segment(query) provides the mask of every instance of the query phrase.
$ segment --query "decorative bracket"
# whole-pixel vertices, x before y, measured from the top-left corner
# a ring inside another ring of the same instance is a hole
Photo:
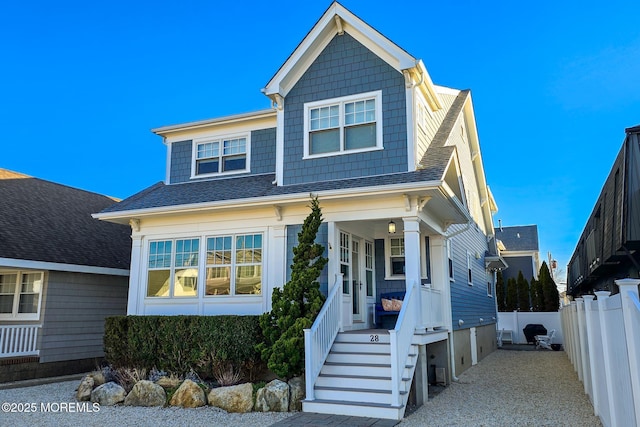
[[[134,232],[139,232],[140,230],[140,219],[136,218],[132,218],[131,220],[130,218],[129,224]]]
[[[405,204],[405,209],[407,212],[411,211],[411,203],[410,196],[406,194],[403,194],[403,196]]]
[[[342,21],[339,15],[335,14],[337,15],[334,15],[334,19],[337,27],[337,34],[341,36],[344,34],[344,30],[343,26]]]
[[[284,106],[284,98],[279,94],[277,93],[270,96],[271,100],[271,108],[275,109],[276,110],[282,111]]]
[[[423,198],[418,200],[418,207],[419,211],[423,211],[424,208],[427,203],[431,200],[431,196],[426,196]]]
[[[277,221],[281,221],[282,219],[282,210],[281,206],[275,205],[273,206],[276,217]]]

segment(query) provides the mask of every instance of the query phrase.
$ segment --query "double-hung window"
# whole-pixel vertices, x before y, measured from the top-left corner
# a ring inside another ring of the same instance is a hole
[[[248,137],[246,136],[236,136],[228,138],[208,138],[194,141],[194,176],[197,176],[246,171],[248,168]]]
[[[207,238],[206,296],[225,295],[261,295],[262,287],[262,234],[244,234],[240,235],[217,236]]]
[[[20,271],[10,271],[8,272],[0,272],[0,319],[35,320],[39,319],[41,297],[44,277],[43,272]]]
[[[147,297],[193,297],[197,296],[199,253],[199,239],[177,239],[171,240],[151,241],[149,245],[148,273],[147,284]]]
[[[305,126],[304,127],[305,137],[304,158],[324,156],[382,149],[382,132],[381,91],[376,91],[363,94],[320,101],[305,104],[304,115]]]

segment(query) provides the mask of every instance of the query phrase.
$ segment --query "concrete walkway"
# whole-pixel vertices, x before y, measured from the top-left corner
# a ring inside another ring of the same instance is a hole
[[[400,427],[445,426],[582,426],[601,427],[599,419],[593,415],[593,408],[564,351],[539,350],[535,351],[513,351],[501,349],[491,354],[459,376],[458,380],[398,424]],[[376,419],[300,413],[272,425],[277,427],[320,426],[367,426],[384,427],[396,425],[396,421]]]

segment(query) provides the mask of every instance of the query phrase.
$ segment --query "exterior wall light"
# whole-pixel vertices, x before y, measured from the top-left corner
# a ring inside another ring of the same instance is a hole
[[[396,224],[392,221],[391,220],[388,224],[388,230],[389,234],[395,234],[396,232]]]

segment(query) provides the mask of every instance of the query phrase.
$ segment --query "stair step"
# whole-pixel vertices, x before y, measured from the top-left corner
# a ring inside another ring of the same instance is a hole
[[[391,391],[389,390],[366,389],[333,387],[315,386],[314,391],[315,396],[319,399],[326,399],[341,400],[346,402],[363,403],[368,403],[391,404]],[[401,391],[400,394],[403,398],[407,393],[407,391]]]
[[[386,419],[399,420],[403,417],[405,410],[405,406],[398,406],[370,403],[363,403],[355,404],[351,402],[347,402],[325,399],[317,399],[310,401],[303,400],[302,404],[304,413],[305,412],[366,417]]]
[[[390,353],[390,345],[385,343],[366,343],[356,342],[343,341],[339,342],[334,342],[334,343],[331,349],[332,351],[345,352],[375,353]]]
[[[342,363],[353,363],[382,364],[386,364],[390,365],[391,361],[391,355],[388,353],[369,353],[349,352],[331,351],[327,358],[327,362]]]
[[[371,343],[375,343],[390,344],[390,336],[387,330],[382,330],[380,331],[376,330],[371,330],[364,332],[342,332],[337,335],[335,342],[350,342]]]
[[[392,386],[391,379],[390,377],[376,376],[364,376],[342,375],[322,375],[321,373],[316,381],[316,386],[361,389],[365,390],[367,389],[390,390]],[[403,377],[400,387],[403,391],[408,390],[411,384],[411,378],[407,377]]]

